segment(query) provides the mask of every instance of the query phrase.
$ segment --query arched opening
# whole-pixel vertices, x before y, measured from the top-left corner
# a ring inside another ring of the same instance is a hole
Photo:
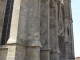
[[[10,32],[11,20],[12,16],[13,6],[14,0],[7,0],[6,8],[4,20],[2,33],[1,41],[1,45],[7,44],[6,43],[9,37]]]
[[[59,42],[58,40],[59,46],[60,54],[59,57],[60,55],[60,60],[65,60],[65,46],[64,37],[60,36],[59,36]]]

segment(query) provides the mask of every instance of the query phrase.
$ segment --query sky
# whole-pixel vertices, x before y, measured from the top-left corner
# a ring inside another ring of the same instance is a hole
[[[74,43],[75,53],[75,57],[80,57],[80,0],[71,0],[72,12],[73,23],[73,27],[74,37]]]

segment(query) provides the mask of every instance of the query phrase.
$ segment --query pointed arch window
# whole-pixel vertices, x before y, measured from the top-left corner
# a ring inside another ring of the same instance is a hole
[[[14,0],[7,0],[6,8],[4,20],[3,25],[2,35],[1,40],[1,45],[7,44],[6,43],[9,37],[10,31],[11,22],[12,16],[13,6]]]

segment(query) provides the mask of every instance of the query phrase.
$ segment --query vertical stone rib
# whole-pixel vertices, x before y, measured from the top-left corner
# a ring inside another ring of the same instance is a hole
[[[27,23],[27,45],[30,46],[40,46],[40,0],[28,0],[27,3],[27,17],[26,15],[27,19],[26,17]]]
[[[12,58],[14,60],[21,60],[19,59],[23,60],[24,59],[25,60],[25,56],[26,56],[25,54],[27,54],[27,56],[26,59],[29,60],[40,60],[40,49],[41,45],[40,40],[40,0],[23,0],[25,1],[21,0],[14,0],[13,14],[12,19],[11,26],[10,37],[7,43],[8,45],[9,43],[9,47],[10,47],[8,51],[8,53],[7,60],[10,58]],[[12,45],[14,49],[12,51],[14,52],[12,56],[9,56],[11,55],[9,54],[13,52],[9,52],[11,47]],[[28,47],[24,50],[18,50],[25,47],[22,46]],[[20,53],[24,54],[23,56],[22,57]],[[24,53],[25,51],[26,49],[26,53]],[[23,53],[21,52],[24,51]]]
[[[71,34],[72,46],[71,51],[72,49],[72,59],[74,60],[75,58],[74,47],[74,39],[73,28],[73,21],[71,24]]]
[[[18,33],[17,35],[18,30],[19,18],[20,8],[20,4],[21,0],[14,0],[13,12],[12,17],[11,28],[10,33],[10,37],[7,43],[10,44],[8,43],[17,43],[17,39]],[[12,42],[12,41],[13,41],[14,42]]]
[[[17,42],[18,40],[17,40],[17,36],[18,36],[19,13],[20,14],[19,12],[20,12],[20,3],[21,3],[21,0],[14,0],[14,6],[13,6],[13,14],[12,14],[11,30],[10,30],[10,36],[8,40],[7,45],[8,45],[8,53],[7,54],[6,60],[18,60],[18,59],[15,59],[19,57],[17,55],[19,54],[16,48]],[[17,55],[16,55],[17,54]],[[16,55],[16,56],[15,56]]]
[[[69,0],[64,0],[64,17],[65,29],[65,51],[66,55],[65,53],[66,57],[66,60],[70,59],[69,60],[71,59],[74,60],[74,51],[73,53],[74,49],[73,42],[74,44],[73,40],[72,35],[73,37],[72,24],[72,19],[71,12],[71,8],[70,4],[71,6],[71,1]]]
[[[40,0],[27,0],[23,3],[26,3],[26,11],[27,9],[26,13],[26,17],[25,15],[27,23],[27,24],[25,28],[28,28],[26,29],[24,30],[28,30],[26,31],[27,35],[27,55],[26,59],[29,60],[40,60],[40,49],[41,45],[40,40]],[[23,6],[22,5],[22,7],[23,7]],[[23,19],[24,19],[24,18],[23,17]]]
[[[57,14],[58,10],[57,12],[57,1],[51,0],[50,1],[50,45],[51,49],[50,56],[50,60],[59,60],[59,55],[60,51],[59,53],[58,40],[58,29],[57,31],[58,26],[58,22],[57,19],[58,21],[57,16],[58,12]]]
[[[63,12],[64,14],[63,9],[63,1],[58,1],[58,14],[59,12],[58,16],[59,20],[58,18],[58,40],[60,53],[59,56],[60,56],[59,59],[61,60],[65,60],[65,48],[64,35],[64,18],[63,20],[64,16]]]
[[[40,40],[42,45],[41,52],[40,54],[41,60],[50,60],[50,50],[49,37],[49,2],[50,4],[49,0],[41,0],[41,4],[40,11],[41,15],[40,16]]]

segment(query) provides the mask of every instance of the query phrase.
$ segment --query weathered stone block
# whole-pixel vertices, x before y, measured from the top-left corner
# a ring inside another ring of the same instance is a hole
[[[0,60],[6,60],[7,55],[8,51],[8,50],[7,46],[0,46]]]
[[[40,52],[40,56],[41,60],[50,60],[50,51],[46,50],[41,50]]]
[[[8,49],[7,58],[5,59],[10,60],[26,60],[26,47],[22,45],[14,44],[10,44],[8,45]]]

